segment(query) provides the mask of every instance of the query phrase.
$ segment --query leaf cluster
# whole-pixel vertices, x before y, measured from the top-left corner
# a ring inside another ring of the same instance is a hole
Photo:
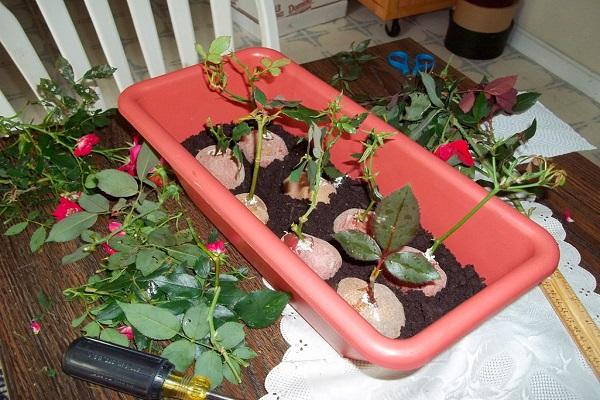
[[[115,69],[105,65],[94,66],[78,80],[74,80],[73,69],[65,59],[59,57],[56,66],[68,86],[66,90],[53,80],[42,78],[38,87],[40,102],[48,113],[40,123],[31,123],[23,122],[20,115],[8,116],[0,116],[0,134],[3,138],[0,153],[0,214],[6,223],[14,218],[22,218],[26,221],[38,221],[30,215],[23,217],[24,211],[22,205],[35,206],[44,204],[56,198],[59,194],[79,191],[83,186],[83,177],[95,170],[92,165],[74,156],[73,149],[78,139],[84,135],[108,125],[111,117],[115,114],[115,109],[102,111],[93,108],[98,96],[93,87],[96,79],[111,77]],[[98,148],[94,152],[114,160],[116,151],[109,151]]]
[[[466,140],[476,161],[474,166],[463,165],[458,157],[452,157],[447,161],[460,171],[485,186],[494,181],[518,180],[534,182],[532,178],[522,174],[517,166],[532,156],[520,156],[518,151],[520,147],[534,137],[537,125],[534,119],[529,127],[506,138],[500,139],[494,135],[492,117],[500,113],[514,114],[524,112],[533,106],[539,97],[539,93],[529,92],[517,93],[513,86],[517,77],[507,77],[488,82],[484,79],[480,85],[472,89],[462,90],[459,81],[448,77],[445,72],[440,74],[421,73],[407,86],[407,90],[375,105],[371,111],[429,150],[434,151],[441,146],[457,140]],[[546,185],[529,185],[526,190],[535,191],[537,187]]]
[[[357,260],[377,263],[371,275],[371,285],[373,284],[381,269],[385,268],[389,274],[399,281],[415,285],[420,285],[440,278],[439,274],[428,260],[420,253],[401,251],[415,235],[419,227],[420,212],[417,201],[408,185],[393,192],[378,203],[373,220],[372,236],[357,230],[340,231],[332,236],[338,241],[348,255]]]
[[[370,43],[370,39],[368,39],[357,43],[353,42],[351,45],[350,51],[344,51],[336,53],[333,57],[333,61],[336,65],[337,69],[337,73],[333,75],[330,81],[331,85],[350,94],[352,94],[350,87],[350,83],[358,79],[364,65],[378,57],[365,53]]]
[[[127,325],[133,328],[136,349],[156,352],[168,359],[182,372],[196,362],[195,373],[208,376],[213,387],[218,386],[224,378],[235,383],[240,383],[240,371],[256,353],[246,345],[244,327],[261,328],[272,324],[278,317],[289,298],[288,294],[267,290],[246,292],[237,287],[247,274],[246,268],[232,268],[227,272],[220,272],[219,265],[229,263],[226,255],[209,252],[189,222],[182,221],[182,212],[170,213],[168,204],[173,201],[179,189],[172,183],[160,191],[145,177],[158,162],[158,158],[145,143],[137,158],[137,178],[115,169],[106,169],[90,176],[86,181],[87,192],[80,196],[79,205],[85,210],[68,216],[54,225],[48,234],[46,242],[62,242],[78,239],[83,243],[77,250],[62,259],[65,264],[81,260],[107,245],[114,253],[102,260],[102,266],[82,286],[66,289],[64,293],[67,299],[84,301],[86,311],[72,322],[74,327],[82,326],[85,335],[127,346],[130,341],[117,330]],[[106,233],[96,223],[103,217],[115,218],[123,222],[119,229]]]

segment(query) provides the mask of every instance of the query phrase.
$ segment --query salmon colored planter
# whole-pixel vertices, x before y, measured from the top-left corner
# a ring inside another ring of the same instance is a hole
[[[392,369],[409,370],[420,367],[523,294],[553,272],[557,265],[559,253],[555,242],[547,232],[497,199],[492,199],[446,243],[462,264],[474,264],[478,272],[487,282],[486,288],[410,339],[388,339],[374,329],[239,202],[179,144],[188,137],[202,130],[209,116],[216,123],[229,122],[248,113],[241,106],[227,101],[207,88],[200,66],[194,66],[136,84],[124,91],[119,99],[119,110],[172,167],[190,198],[274,287],[293,294],[292,305],[341,355],[364,360]],[[385,194],[410,183],[420,205],[422,226],[438,235],[444,232],[487,194],[477,185],[403,135],[399,135],[379,152],[376,162],[380,187]],[[302,100],[307,107],[323,108],[338,92],[293,62],[274,80],[258,84],[270,98],[279,95],[291,100]],[[331,158],[339,167],[362,147],[356,139],[338,141]],[[256,48],[240,51],[237,56],[246,64],[257,65],[262,57],[280,58],[282,54],[268,49]],[[375,116],[368,116],[362,128],[389,131],[394,129]],[[347,97],[342,102],[344,113],[352,115],[366,111]],[[231,88],[237,93],[243,90],[242,80],[230,77]],[[297,125],[284,125],[292,133],[303,134]]]

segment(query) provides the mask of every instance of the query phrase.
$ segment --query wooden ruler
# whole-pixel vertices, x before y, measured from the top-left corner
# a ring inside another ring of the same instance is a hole
[[[553,274],[541,283],[540,287],[567,329],[581,352],[584,356],[595,373],[597,378],[600,379],[600,331],[583,305],[560,271],[556,270]]]

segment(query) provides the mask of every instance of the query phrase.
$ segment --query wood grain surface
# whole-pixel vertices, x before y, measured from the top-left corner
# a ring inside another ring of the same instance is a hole
[[[34,228],[28,228],[26,234],[12,237],[0,236],[0,308],[0,351],[12,399],[87,400],[126,399],[130,397],[68,377],[60,371],[60,362],[64,351],[70,342],[81,334],[69,323],[83,311],[82,304],[66,302],[62,295],[62,289],[81,284],[98,267],[98,261],[90,257],[73,265],[61,266],[61,257],[75,250],[76,243],[50,244],[37,253],[31,254],[28,243]],[[568,208],[576,222],[566,225],[568,235],[567,240],[582,253],[582,264],[600,279],[600,201],[598,197],[600,185],[600,169],[576,153],[555,159],[570,175],[566,186],[548,195],[547,203],[560,213]],[[256,399],[265,394],[264,381],[269,371],[280,362],[287,347],[277,325],[264,330],[251,330],[246,338],[259,355],[244,372],[243,384],[237,386],[225,384],[218,392],[240,399]],[[381,57],[366,68],[364,73],[355,84],[356,92],[381,96],[391,94],[401,89],[400,74],[386,65],[385,57],[389,51],[401,49],[414,54],[425,50],[410,38],[371,48],[370,52]],[[30,320],[42,310],[35,296],[42,290],[53,302],[52,311],[44,316],[41,334],[33,335],[29,329]],[[185,214],[191,217],[202,238],[206,237],[213,227],[184,195],[183,206]],[[306,64],[308,69],[326,81],[337,71],[329,59]],[[122,118],[117,118],[110,127],[112,140],[117,144],[132,134],[132,130]],[[247,284],[256,288],[260,285],[259,277],[253,270],[255,278]],[[233,248],[229,253],[240,263],[247,264]],[[44,370],[44,366],[58,371],[56,377],[49,377]],[[49,208],[42,211],[49,213],[53,210]]]

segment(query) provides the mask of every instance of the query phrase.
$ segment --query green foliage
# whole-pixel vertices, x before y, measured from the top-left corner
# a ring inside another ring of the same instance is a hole
[[[368,39],[357,43],[352,42],[350,51],[343,51],[334,55],[333,60],[337,67],[337,73],[333,75],[330,81],[331,85],[350,94],[353,92],[350,89],[350,83],[358,79],[362,70],[364,64],[377,58],[371,54],[365,53],[370,43],[370,39]]]
[[[161,354],[161,356],[167,359],[174,364],[177,371],[184,372],[194,361],[196,346],[193,342],[185,339],[181,339],[171,343],[165,348]]]
[[[142,146],[137,161],[138,176],[134,177],[111,168],[94,173],[94,184],[77,202],[85,210],[71,214],[53,226],[46,241],[66,241],[80,237],[85,243],[74,252],[62,258],[64,263],[76,261],[108,246],[113,254],[102,260],[102,265],[84,285],[64,290],[67,300],[83,300],[86,311],[72,323],[77,327],[90,320],[82,329],[86,335],[101,338],[124,345],[130,345],[125,336],[115,329],[125,325],[132,326],[135,338],[134,343],[139,350],[151,349],[157,351],[176,365],[177,370],[184,370],[196,361],[196,370],[204,372],[217,384],[225,377],[239,384],[241,369],[255,353],[245,343],[244,323],[250,327],[263,327],[275,322],[290,297],[285,293],[257,291],[247,293],[236,286],[245,276],[245,269],[232,269],[226,273],[220,272],[221,266],[228,266],[228,255],[208,252],[190,223],[183,223],[181,212],[169,212],[177,207],[178,187],[171,183],[162,188],[150,184],[145,177],[159,162],[148,146]],[[108,233],[94,222],[101,218],[105,221],[108,214],[121,223],[120,228]],[[207,365],[199,366],[199,360],[208,359]]]
[[[101,340],[127,347],[129,344],[128,338],[124,335],[120,333],[114,328],[106,328],[101,330],[99,337]]]
[[[405,252],[398,251],[414,237],[419,226],[419,210],[417,202],[409,186],[407,185],[385,197],[379,203],[374,214],[373,237],[365,233],[354,230],[344,231],[334,234],[333,238],[339,242],[347,254],[353,258],[362,261],[378,261],[370,276],[369,292],[372,292],[375,281],[383,268],[400,283],[421,284],[439,278],[439,274],[427,258],[419,253]]]
[[[280,315],[290,298],[289,294],[265,289],[249,293],[236,302],[234,309],[241,319],[251,328],[263,328],[269,326],[275,322]]]
[[[115,109],[99,110],[94,108],[98,96],[94,89],[95,84],[93,80],[111,77],[115,69],[105,65],[94,67],[77,80],[69,63],[60,56],[56,63],[58,70],[69,86],[65,88],[50,79],[41,79],[37,88],[41,99],[39,103],[46,108],[47,116],[40,122],[22,122],[21,115],[7,116],[0,116],[0,135],[3,141],[0,152],[0,216],[5,223],[28,220],[42,225],[47,229],[50,224],[42,219],[25,217],[26,211],[24,205],[29,208],[54,202],[62,194],[83,191],[84,177],[95,171],[95,167],[91,163],[85,162],[74,156],[73,151],[78,139],[87,134],[95,132],[101,137],[99,129],[105,127],[115,113]],[[117,150],[108,150],[96,145],[91,153],[101,155],[109,160],[118,160]]]
[[[440,278],[438,271],[434,269],[429,261],[420,253],[404,252],[397,252],[389,255],[385,261],[385,267],[388,272],[397,279],[402,282],[407,282],[413,284],[421,284],[435,280]]]
[[[82,232],[95,224],[99,215],[85,211],[81,211],[70,215],[53,225],[46,240],[48,242],[64,242],[72,240],[80,236]]]
[[[362,232],[353,230],[339,232],[333,235],[333,238],[340,243],[346,253],[356,260],[365,261],[378,261],[381,257],[381,249],[375,240],[370,236]]]
[[[405,186],[384,198],[378,205],[375,211],[375,216],[373,230],[375,239],[379,245],[388,252],[395,252],[407,244],[415,235],[419,227],[420,216],[418,203],[412,192],[410,186]]]

